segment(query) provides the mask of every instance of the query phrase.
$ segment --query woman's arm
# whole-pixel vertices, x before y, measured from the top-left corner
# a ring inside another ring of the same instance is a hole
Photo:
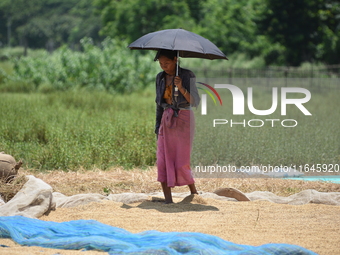
[[[194,74],[190,71],[183,76],[182,77],[183,79],[179,78],[181,77],[176,77],[175,80],[174,84],[178,86],[179,91],[190,105],[194,107],[198,106],[200,102],[200,98],[196,85],[196,78]],[[176,82],[176,78],[178,78],[177,80]]]
[[[177,86],[179,91],[190,104],[192,100],[192,99],[189,91],[184,87],[182,83],[182,79],[178,76],[176,76],[174,82],[175,86]]]

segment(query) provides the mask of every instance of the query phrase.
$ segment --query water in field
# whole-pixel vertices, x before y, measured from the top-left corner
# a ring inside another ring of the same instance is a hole
[[[319,181],[330,182],[338,184],[340,184],[340,176],[338,175],[327,175],[325,176],[309,176],[297,177],[285,178],[288,179],[295,180],[312,181]]]

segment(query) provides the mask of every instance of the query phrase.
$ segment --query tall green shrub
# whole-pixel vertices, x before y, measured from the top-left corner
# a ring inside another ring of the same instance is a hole
[[[9,78],[18,82],[24,82],[33,83],[38,90],[40,86],[52,86],[53,90],[65,90],[82,87],[98,90],[103,90],[115,93],[126,93],[142,89],[153,83],[155,75],[160,69],[153,61],[153,52],[146,52],[143,54],[137,51],[133,51],[127,48],[128,42],[109,38],[105,39],[100,45],[94,45],[90,38],[82,38],[81,43],[83,49],[81,52],[72,50],[65,46],[60,48],[52,54],[44,51],[33,57],[29,56],[15,60],[14,71],[14,75]]]

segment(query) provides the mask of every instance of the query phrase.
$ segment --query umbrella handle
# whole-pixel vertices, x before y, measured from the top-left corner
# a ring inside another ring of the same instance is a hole
[[[178,76],[178,68],[179,54],[179,49],[177,52],[177,59],[176,72],[176,76]]]
[[[177,56],[176,71],[176,76],[178,76],[178,65],[179,53],[179,49],[177,52]],[[178,92],[178,88],[176,85],[174,89],[175,89],[175,90],[174,94],[175,98],[176,103],[177,102]]]

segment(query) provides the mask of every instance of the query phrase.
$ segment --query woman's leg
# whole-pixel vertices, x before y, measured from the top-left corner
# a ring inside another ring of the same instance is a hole
[[[188,185],[188,186],[190,190],[191,194],[198,194],[197,190],[196,189],[195,184],[192,184]]]
[[[167,182],[161,182],[162,187],[165,199],[165,202],[166,204],[173,203],[171,191],[171,188],[167,186]]]

